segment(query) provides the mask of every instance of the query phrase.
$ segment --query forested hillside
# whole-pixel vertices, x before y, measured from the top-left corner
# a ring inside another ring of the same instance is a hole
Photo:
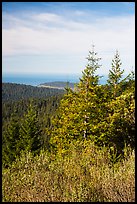
[[[44,83],[39,85],[38,87],[52,87],[60,89],[65,89],[67,86],[67,88],[71,88],[74,89],[74,88],[76,84],[76,83],[67,82],[57,81],[55,82],[50,82]]]
[[[119,53],[116,51],[109,71],[108,80],[105,85],[99,85],[100,76],[95,72],[99,69],[101,74],[100,60],[93,48],[87,57],[88,63],[83,71],[79,83],[73,88],[67,87],[65,92],[58,92],[54,90],[45,94],[43,90],[49,91],[44,88],[37,92],[38,88],[32,88],[27,92],[25,86],[19,89],[23,91],[16,95],[16,90],[21,87],[15,85],[15,93],[11,92],[11,95],[6,95],[7,91],[3,92],[3,124],[2,147],[3,181],[3,202],[24,202],[28,201],[53,202],[125,202],[135,202],[135,169],[134,165],[135,147],[135,80],[133,71],[123,79],[124,70],[121,69],[121,62]],[[13,100],[11,103],[10,96]],[[18,99],[22,100],[14,101]]]
[[[64,92],[63,90],[47,88],[43,87],[36,87],[29,85],[18,84],[12,83],[2,83],[2,100],[3,102],[8,101],[14,100],[15,101],[22,99],[37,98],[45,98],[51,96],[57,95],[59,94],[63,94]]]

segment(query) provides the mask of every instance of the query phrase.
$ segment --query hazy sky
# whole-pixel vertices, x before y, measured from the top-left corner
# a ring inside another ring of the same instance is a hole
[[[87,63],[86,58],[94,43],[95,47],[95,51],[98,53],[98,57],[102,58],[100,62],[102,65],[98,73],[106,75],[111,67],[111,62],[117,49],[119,52],[122,63],[122,67],[125,71],[126,74],[135,69],[135,2],[2,2],[2,69],[3,73],[14,73],[12,74],[23,73],[43,74],[50,73],[81,73]]]

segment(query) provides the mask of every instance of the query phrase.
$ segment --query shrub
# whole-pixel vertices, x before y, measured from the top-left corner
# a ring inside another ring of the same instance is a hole
[[[22,156],[13,163],[11,168],[3,170],[3,202],[30,202],[28,201],[37,202],[100,202],[126,202],[135,201],[135,181],[134,152],[128,151],[128,156],[112,165],[110,158],[110,151],[105,147],[99,148],[92,143],[86,142],[78,142],[74,145],[70,143],[70,149],[64,153],[59,153],[56,155],[41,151],[40,155],[34,156],[30,153],[22,153]],[[127,149],[124,150],[127,154]]]

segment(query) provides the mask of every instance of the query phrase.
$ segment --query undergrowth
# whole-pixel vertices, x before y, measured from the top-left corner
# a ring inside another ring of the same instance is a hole
[[[54,154],[42,151],[39,156],[33,156],[31,152],[26,153],[22,153],[21,157],[15,161],[9,169],[3,169],[2,190],[2,201],[5,202],[54,202],[121,202],[135,202],[135,152],[125,148],[124,152],[125,156],[114,163],[112,160],[112,154],[108,148],[104,147],[100,149],[91,143],[86,142],[78,143],[76,145],[70,144],[70,149],[64,153]]]

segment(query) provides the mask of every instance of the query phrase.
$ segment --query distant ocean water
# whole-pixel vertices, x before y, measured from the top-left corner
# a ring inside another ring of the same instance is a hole
[[[20,74],[16,75],[10,74],[3,74],[2,77],[2,82],[5,83],[11,83],[24,84],[29,85],[36,86],[40,84],[42,84],[46,82],[64,81],[66,82],[66,81],[74,83],[78,83],[81,76],[80,74],[51,74],[37,75],[33,75],[27,74],[29,75]],[[100,79],[100,84],[105,84],[107,79],[107,77],[105,76]]]

